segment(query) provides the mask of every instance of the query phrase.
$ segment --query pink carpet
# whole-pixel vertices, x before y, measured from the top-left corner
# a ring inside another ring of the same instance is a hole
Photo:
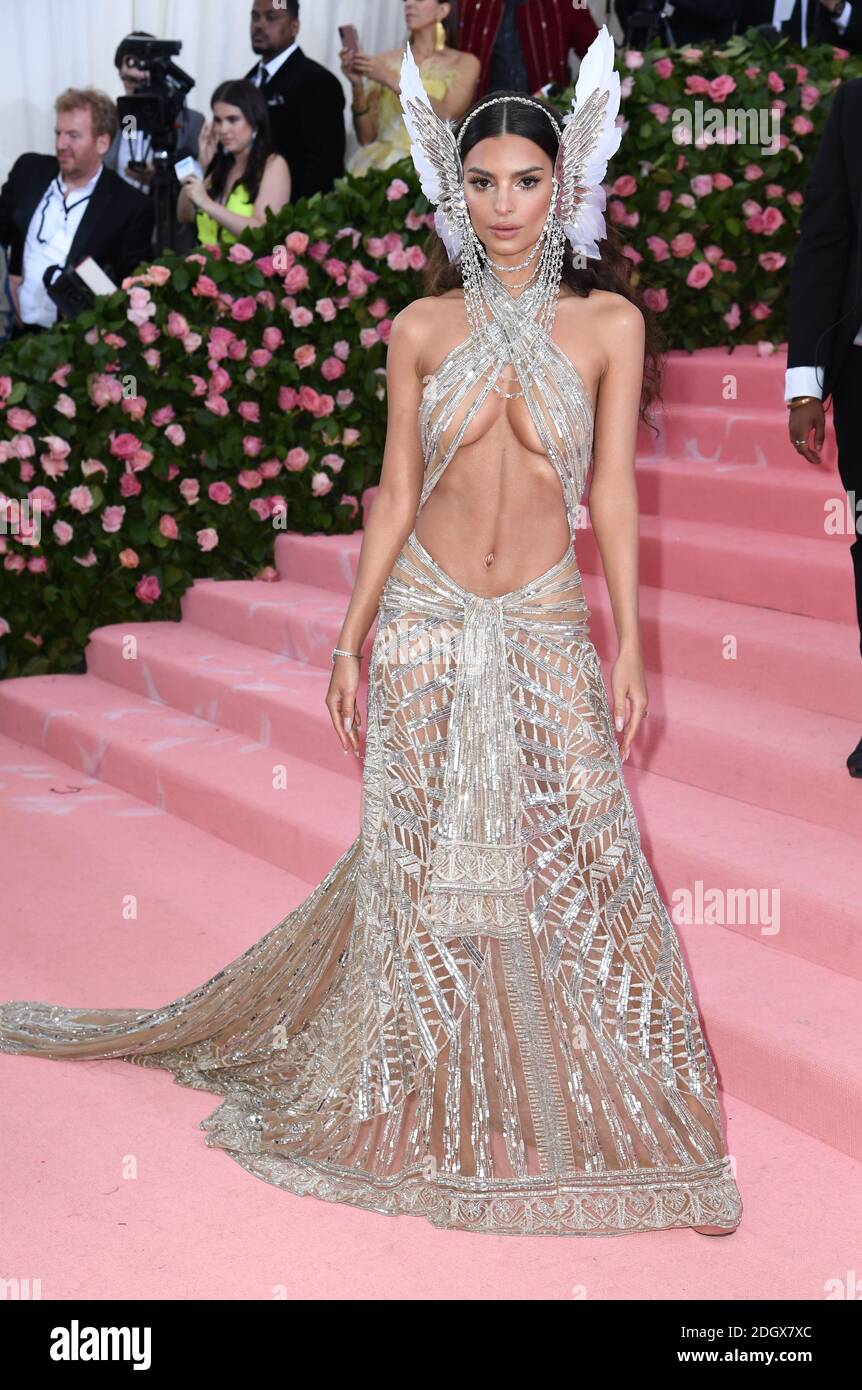
[[[3,1055],[1,1276],[40,1279],[42,1298],[368,1299],[824,1299],[828,1280],[846,1281],[858,1266],[862,1205],[862,913],[858,910],[862,784],[847,777],[845,758],[862,733],[862,672],[854,614],[849,538],[824,533],[824,505],[843,496],[831,441],[820,471],[793,455],[786,442],[782,354],[765,360],[746,349],[671,355],[661,438],[642,431],[638,468],[642,512],[641,617],[652,709],[625,768],[644,843],[678,927],[722,1083],[722,1100],[745,1209],[739,1231],[714,1241],[684,1230],[596,1240],[500,1237],[435,1230],[417,1217],[392,1218],[279,1192],[206,1145],[198,1123],[220,1099],[175,1086],[168,1075],[115,1061],[71,1063]],[[93,1006],[156,1006],[181,995],[241,953],[303,898],[358,833],[361,765],[343,755],[322,702],[361,539],[283,536],[276,545],[281,584],[199,581],[185,598],[182,623],[104,627],[90,639],[87,675],[0,682],[0,800],[5,874],[0,996]],[[614,628],[589,527],[577,537],[597,649],[609,661]],[[686,893],[695,905],[694,920],[677,918]],[[728,375],[737,379],[737,400],[725,399]]]

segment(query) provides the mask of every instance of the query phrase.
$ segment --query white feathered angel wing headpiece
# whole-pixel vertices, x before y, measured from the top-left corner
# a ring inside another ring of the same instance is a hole
[[[605,194],[601,185],[609,160],[620,144],[621,132],[615,123],[620,101],[620,81],[614,69],[614,42],[605,24],[582,60],[570,112],[564,125],[554,173],[560,186],[557,212],[573,250],[599,259],[598,241],[605,235]],[[424,194],[435,207],[435,226],[452,261],[459,257],[468,213],[463,193],[463,166],[450,123],[436,116],[423,84],[409,44],[405,47],[400,76],[400,100],[411,144],[411,153]]]
[[[597,243],[607,234],[604,213],[607,198],[602,184],[609,160],[618,149],[622,132],[616,121],[620,103],[620,79],[614,68],[614,41],[604,24],[582,60],[575,88],[571,113],[567,116],[557,158],[555,171],[560,187],[558,214],[572,249],[592,258],[601,258]]]

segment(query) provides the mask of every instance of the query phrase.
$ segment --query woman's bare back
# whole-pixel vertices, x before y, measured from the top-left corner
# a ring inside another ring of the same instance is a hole
[[[458,448],[418,514],[415,525],[416,537],[443,569],[462,587],[486,597],[508,593],[544,573],[564,556],[571,536],[560,479],[544,448],[525,399],[490,391],[465,431]],[[596,322],[602,300],[617,300],[618,296],[594,289],[585,299],[562,285],[553,336],[580,375],[594,403],[604,363]],[[423,376],[433,375],[450,352],[470,335],[462,289],[421,301],[428,320],[422,359],[418,365]],[[469,409],[469,396],[453,416],[441,438],[439,448],[445,453]],[[509,392],[520,389],[511,364],[506,364],[502,375],[514,380],[497,384]]]

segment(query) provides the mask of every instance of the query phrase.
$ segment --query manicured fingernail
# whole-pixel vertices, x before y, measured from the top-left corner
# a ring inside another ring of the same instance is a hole
[[[352,719],[348,718],[344,720],[343,725],[345,732],[349,732],[351,725]]]
[[[616,728],[618,731],[622,730],[624,721],[622,716],[616,716],[615,721]]]

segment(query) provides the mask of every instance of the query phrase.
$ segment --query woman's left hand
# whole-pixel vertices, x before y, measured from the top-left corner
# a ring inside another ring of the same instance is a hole
[[[203,179],[192,175],[183,180],[183,185],[186,189],[190,199],[196,208],[203,210],[209,200],[209,196]]]
[[[354,56],[352,67],[353,72],[379,84],[388,87],[397,92],[399,88],[398,80],[394,75],[390,67],[377,56],[357,52]]]
[[[648,697],[642,658],[638,652],[621,652],[613,666],[611,676],[614,718],[618,733],[622,730],[622,738],[619,749],[622,761],[626,760],[632,742],[642,719],[647,715]],[[630,705],[626,717],[626,700]]]

